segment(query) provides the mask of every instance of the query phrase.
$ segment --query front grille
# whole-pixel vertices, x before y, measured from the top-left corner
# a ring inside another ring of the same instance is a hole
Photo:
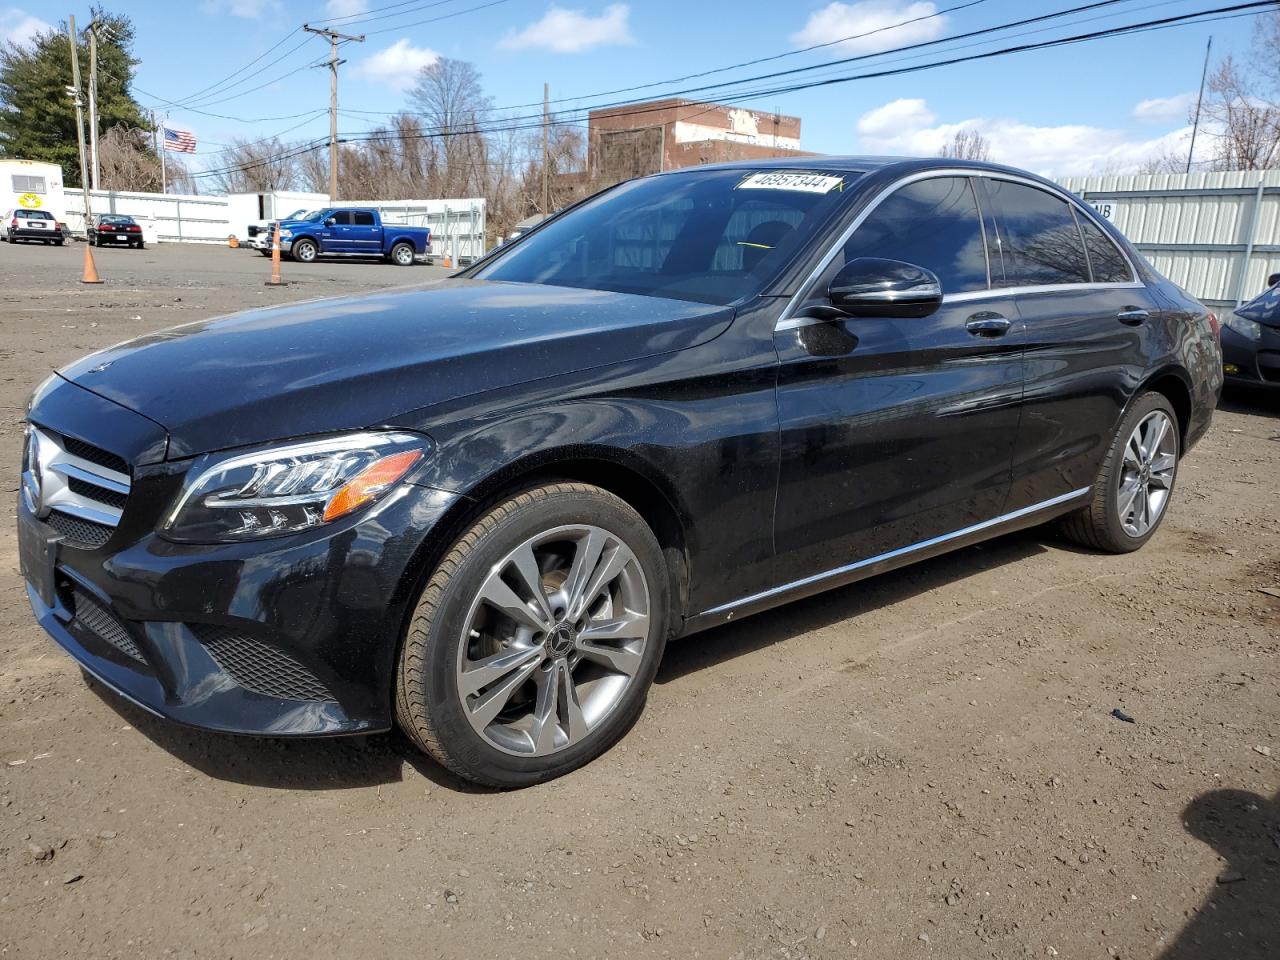
[[[218,666],[242,688],[267,697],[286,700],[327,703],[336,702],[323,683],[293,657],[276,647],[243,636],[231,629],[211,626],[196,626],[192,628]]]
[[[117,473],[129,474],[129,465],[125,460],[117,455],[76,438],[64,435],[60,438],[65,449],[74,456],[106,468]]]
[[[75,620],[84,628],[125,655],[140,662],[145,662],[143,655],[127,629],[109,612],[85,593],[79,590],[72,590]]]
[[[104,545],[110,537],[113,531],[112,527],[82,519],[54,509],[44,521],[73,545],[84,548],[95,549]]]
[[[105,504],[118,510],[123,510],[128,498],[127,494],[100,486],[96,483],[72,476],[68,478],[68,486],[72,492],[92,500]]]
[[[43,514],[47,523],[74,545],[84,548],[97,548],[105,544],[123,514],[131,487],[130,467],[123,458],[87,442],[33,426],[29,427],[23,465],[22,490],[28,508],[38,515]]]
[[[1280,382],[1280,351],[1263,350],[1258,352],[1257,359],[1260,376],[1268,382]]]

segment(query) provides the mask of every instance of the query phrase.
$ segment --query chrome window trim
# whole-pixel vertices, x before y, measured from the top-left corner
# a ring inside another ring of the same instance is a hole
[[[948,295],[944,293],[943,304],[974,300],[1071,290],[1145,288],[1133,261],[1125,250],[1112,239],[1107,229],[1100,224],[1094,211],[1061,188],[1018,175],[996,171],[941,167],[907,175],[891,183],[856,216],[828,249],[788,302],[775,326],[775,331],[780,332],[830,321],[808,317],[799,317],[794,315],[806,294],[822,275],[854,233],[878,206],[894,193],[912,183],[929,179],[951,177],[979,178],[1014,182],[1051,194],[1089,218],[1120,253],[1129,268],[1131,280],[1126,282],[1035,285],[1012,287],[990,287],[986,290],[966,291]],[[984,248],[987,244],[986,223],[982,220]],[[992,281],[990,261],[988,257],[988,284]],[[979,200],[980,217],[985,213]]]
[[[954,531],[816,574],[738,599],[703,612],[700,617],[730,614],[733,610],[765,599],[783,594],[870,566],[964,537],[970,534],[997,527],[1043,510],[1084,498],[1093,492],[1093,487],[1084,487]]]

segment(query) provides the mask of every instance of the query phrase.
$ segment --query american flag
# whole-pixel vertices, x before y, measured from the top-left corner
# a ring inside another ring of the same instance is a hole
[[[163,129],[165,150],[169,151],[189,153],[195,153],[197,141],[195,135],[189,131],[164,127]]]

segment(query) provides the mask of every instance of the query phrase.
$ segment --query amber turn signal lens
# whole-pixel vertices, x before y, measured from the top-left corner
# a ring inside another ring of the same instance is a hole
[[[341,488],[330,498],[323,515],[323,521],[327,522],[345,515],[373,499],[403,477],[424,456],[420,450],[409,450],[387,456],[372,463]]]

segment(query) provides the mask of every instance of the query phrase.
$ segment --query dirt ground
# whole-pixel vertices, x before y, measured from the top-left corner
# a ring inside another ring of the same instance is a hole
[[[7,957],[504,957],[845,958],[1114,957],[1192,960],[1280,957],[1280,601],[1260,588],[1280,588],[1280,398],[1228,398],[1207,437],[1184,462],[1169,521],[1146,549],[1126,558],[1075,550],[1046,530],[1013,535],[673,644],[639,726],[607,756],[561,781],[515,793],[472,791],[414,752],[400,734],[317,742],[256,741],[194,732],[158,722],[89,682],[34,624],[18,576],[12,518],[0,527],[0,955]],[[0,490],[15,498],[24,399],[51,368],[106,344],[181,322],[290,299],[369,289],[440,275],[441,270],[355,263],[284,266],[289,288],[265,289],[268,261],[249,251],[197,246],[98,251],[104,287],[80,286],[81,245],[0,248]]]

